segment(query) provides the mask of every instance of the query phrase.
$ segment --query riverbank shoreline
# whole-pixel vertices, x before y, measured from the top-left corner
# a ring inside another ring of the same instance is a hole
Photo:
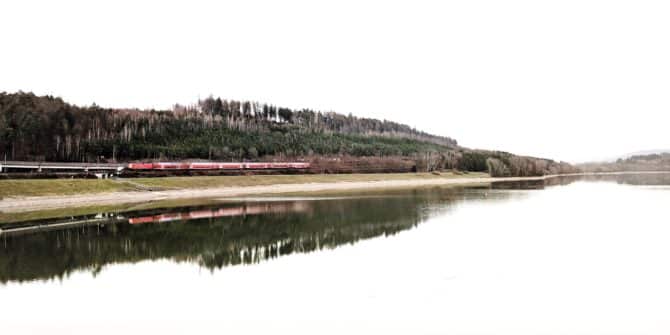
[[[392,180],[340,181],[334,178],[333,181],[258,185],[254,186],[232,186],[154,190],[142,190],[66,195],[7,198],[0,200],[0,213],[16,213],[74,207],[99,206],[118,204],[133,204],[158,201],[186,199],[211,198],[226,198],[252,196],[337,191],[377,190],[399,188],[409,188],[413,187],[486,184],[496,182],[533,181],[570,176],[611,175],[657,173],[670,173],[666,171],[660,172],[625,172],[585,173],[528,177],[491,177],[481,174],[473,176],[463,175],[456,175],[432,176],[417,174],[408,174],[406,180],[396,174]]]

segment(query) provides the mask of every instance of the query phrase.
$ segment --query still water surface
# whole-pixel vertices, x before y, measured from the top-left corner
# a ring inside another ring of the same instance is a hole
[[[302,334],[380,333],[392,334],[670,334],[670,230],[667,209],[670,204],[670,175],[643,175],[575,179],[553,179],[547,182],[508,183],[468,188],[437,188],[344,196],[301,198],[271,198],[138,212],[116,213],[42,221],[42,231],[19,230],[34,223],[4,225],[0,240],[0,327],[2,333],[99,334],[139,333],[184,334],[214,333],[251,334],[283,333]]]

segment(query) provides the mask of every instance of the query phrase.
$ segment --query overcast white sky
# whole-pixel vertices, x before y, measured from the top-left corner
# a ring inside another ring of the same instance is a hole
[[[192,1],[21,1],[0,3],[0,91],[28,91],[59,96],[72,103],[115,107],[166,108],[175,103],[191,103],[210,94],[232,99],[249,99],[298,108],[304,107],[399,121],[436,134],[454,137],[464,146],[494,149],[571,161],[603,158],[646,149],[670,148],[670,10],[669,1],[498,1]]]

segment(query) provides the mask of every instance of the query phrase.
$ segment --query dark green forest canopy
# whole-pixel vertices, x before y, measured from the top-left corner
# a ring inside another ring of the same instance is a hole
[[[191,106],[176,105],[170,110],[113,109],[96,106],[81,107],[66,103],[60,98],[21,92],[0,94],[0,158],[11,160],[96,162],[114,161],[210,159],[215,160],[303,159],[308,160],[320,157],[344,156],[357,157],[404,157],[415,161],[420,170],[455,169],[471,171],[485,171],[497,176],[521,176],[573,172],[573,168],[567,164],[544,159],[516,156],[509,153],[466,149],[459,146],[455,140],[448,137],[432,135],[393,121],[362,118],[330,112],[320,112],[306,109],[296,110],[248,101],[238,101],[209,97]]]
[[[174,159],[254,159],[265,156],[351,155],[356,156],[406,156],[422,152],[443,150],[457,147],[456,141],[450,138],[431,135],[399,123],[307,110],[293,110],[264,104],[207,98],[196,105],[186,107],[177,105],[171,110],[104,109],[97,106],[80,107],[65,103],[62,99],[49,96],[39,97],[31,93],[0,93],[0,152],[15,160],[78,161],[91,161],[115,159],[120,161],[163,158]]]

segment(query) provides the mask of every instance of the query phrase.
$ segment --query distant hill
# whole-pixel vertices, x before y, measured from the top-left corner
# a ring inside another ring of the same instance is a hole
[[[304,109],[297,110],[249,101],[239,101],[210,97],[189,106],[176,105],[170,110],[148,110],[103,108],[96,106],[81,107],[66,103],[60,98],[20,92],[16,93],[0,93],[0,157],[10,160],[55,161],[123,162],[142,160],[212,160],[229,161],[280,160],[295,159],[320,162],[328,171],[341,172],[378,171],[371,168],[382,165],[388,166],[387,171],[398,171],[393,162],[402,162],[402,169],[425,171],[448,169],[489,172],[493,175],[508,176],[540,175],[575,171],[570,165],[546,159],[518,156],[508,153],[463,148],[452,138],[430,134],[396,122]],[[343,157],[347,162],[347,166],[342,166]]]
[[[670,171],[670,150],[650,150],[646,151],[642,151],[625,155],[613,161],[608,162],[586,163],[577,166],[585,171],[594,172],[605,172],[628,171]]]
[[[580,162],[583,164],[590,164],[613,163],[620,159],[626,159],[635,156],[654,154],[665,153],[667,152],[670,153],[670,149],[665,150],[661,149],[655,150],[648,150],[638,151],[621,155],[615,156],[611,156],[603,158],[595,159],[588,161]]]
[[[670,153],[670,149],[660,149],[656,150],[649,150],[639,151],[620,156],[612,160],[615,161],[621,159],[625,160],[634,156],[645,156],[649,155],[666,153]]]

